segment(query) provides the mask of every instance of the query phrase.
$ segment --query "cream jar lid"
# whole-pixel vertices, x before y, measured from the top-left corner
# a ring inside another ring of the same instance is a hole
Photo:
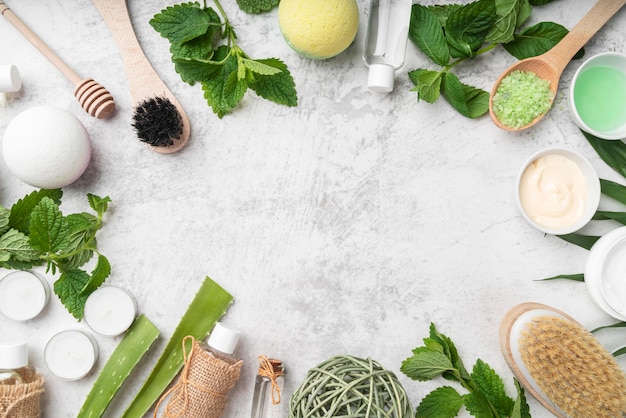
[[[626,321],[626,226],[611,231],[600,238],[592,247],[587,258],[584,274],[586,286],[591,297],[598,306],[611,316],[622,321]]]

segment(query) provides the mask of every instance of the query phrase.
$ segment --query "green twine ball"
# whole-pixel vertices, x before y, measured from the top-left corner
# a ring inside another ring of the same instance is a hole
[[[385,369],[378,363],[370,359],[365,359],[349,356],[335,356],[308,371],[306,378],[291,397],[289,418],[318,418],[339,417],[362,418],[405,418],[413,416],[412,407],[405,391],[395,374]]]

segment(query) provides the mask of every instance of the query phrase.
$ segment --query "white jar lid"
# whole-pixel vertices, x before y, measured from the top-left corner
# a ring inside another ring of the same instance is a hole
[[[623,274],[626,270],[626,226],[611,231],[600,238],[590,249],[587,259],[584,273],[585,283],[591,297],[598,306],[611,316],[622,321],[626,321],[626,278]]]
[[[28,349],[26,343],[18,343],[16,344],[0,344],[0,369],[9,369],[9,370],[22,368],[28,365]]]
[[[220,352],[228,354],[233,354],[240,336],[240,332],[236,329],[230,328],[219,322],[217,322],[207,341],[207,344]]]
[[[16,66],[12,65],[0,65],[0,92],[15,92],[20,90],[22,83],[20,74]]]
[[[393,66],[386,64],[371,64],[369,67],[368,80],[367,85],[370,90],[377,92],[387,93],[393,90],[395,79],[395,69]]]

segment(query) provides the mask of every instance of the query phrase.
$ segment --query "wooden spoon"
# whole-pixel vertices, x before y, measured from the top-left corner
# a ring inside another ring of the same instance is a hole
[[[110,30],[118,46],[124,63],[129,85],[131,96],[135,106],[139,105],[149,99],[158,98],[168,99],[175,107],[179,114],[182,127],[182,132],[172,145],[166,146],[150,146],[151,149],[159,153],[166,154],[176,152],[186,145],[190,136],[190,124],[187,116],[182,106],[151,65],[144,53],[136,37],[129,15],[125,0],[93,0],[93,3],[99,11]]]
[[[91,78],[83,79],[68,65],[34,32],[2,1],[0,1],[0,13],[68,79],[74,86],[74,95],[83,109],[90,115],[97,118],[107,118],[112,115],[115,109],[115,102],[108,90]]]
[[[547,111],[537,117],[527,125],[515,128],[502,124],[494,113],[493,106],[493,98],[503,78],[516,70],[534,72],[541,78],[550,82],[550,88],[555,98],[560,78],[563,71],[572,58],[603,25],[626,4],[626,0],[599,0],[568,34],[556,45],[544,54],[519,61],[505,70],[495,83],[490,95],[489,104],[489,113],[494,123],[499,127],[508,131],[519,131],[531,127],[544,117]]]

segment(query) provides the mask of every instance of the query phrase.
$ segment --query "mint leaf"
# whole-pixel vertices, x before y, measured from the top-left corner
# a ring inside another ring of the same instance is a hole
[[[476,118],[481,116],[488,112],[489,106],[489,93],[483,90],[461,83],[455,74],[448,72],[443,78],[442,87],[442,93],[448,102],[461,114],[469,118]]]
[[[540,55],[546,52],[556,45],[568,32],[566,28],[558,24],[550,22],[540,22],[523,30],[523,31],[515,36],[513,41],[503,44],[504,49],[519,60]]]
[[[416,409],[415,418],[452,418],[457,416],[463,404],[463,398],[454,388],[446,386],[435,389],[424,397]]]
[[[172,61],[179,59],[187,59],[209,60],[213,55],[214,51],[218,46],[219,41],[222,39],[222,26],[220,18],[213,8],[209,8],[205,9],[210,21],[206,33],[182,43],[170,43],[170,52],[172,56]]]
[[[494,0],[480,0],[465,5],[455,10],[447,19],[445,25],[446,36],[450,49],[451,56],[456,57],[471,57],[475,56],[475,52],[482,46],[492,26],[496,19],[496,12]]]
[[[474,392],[471,392],[464,395],[463,396],[464,405],[467,411],[473,416],[479,418],[493,418],[494,415],[487,404],[480,398],[480,395]]]
[[[490,366],[481,360],[478,359],[473,369],[471,376],[478,387],[484,394],[486,399],[495,407],[499,415],[504,416],[509,416],[515,401],[506,395],[504,384],[502,380]]]
[[[0,236],[0,262],[7,262],[12,258],[20,262],[31,262],[39,260],[41,253],[38,251],[32,248],[29,242],[29,238],[23,233],[15,229],[10,229]]]
[[[59,279],[55,281],[53,287],[55,293],[69,312],[77,319],[81,319],[83,316],[85,303],[88,295],[82,295],[81,292],[89,281],[90,277],[85,271],[74,269],[62,273]]]
[[[514,384],[517,392],[517,396],[515,402],[510,418],[531,418],[530,409],[527,403],[525,395],[524,390],[517,379],[514,379]]]
[[[0,206],[0,234],[1,234],[5,232],[9,229],[10,210]]]
[[[260,74],[255,74],[254,81],[249,84],[249,87],[261,97],[274,102],[288,106],[297,106],[297,94],[294,81],[286,65],[278,59],[272,58],[254,61],[268,67],[278,70],[278,72],[270,75]]]
[[[267,11],[271,9],[279,4],[280,0],[237,0],[237,4],[242,11],[252,14],[256,14]]]
[[[417,92],[418,101],[423,100],[429,103],[433,103],[438,100],[440,96],[441,84],[443,73],[435,71],[422,69],[418,69],[408,72],[409,77],[415,86],[411,91]]]
[[[62,213],[61,213],[57,204],[53,202],[50,198],[44,197],[32,211],[29,232],[30,243],[33,248],[44,253],[53,253],[63,248],[63,245],[66,244],[67,230],[64,225]]]
[[[439,352],[432,351],[426,347],[419,347],[413,350],[413,356],[406,359],[402,364],[400,370],[410,378],[414,380],[425,381],[430,380],[448,371],[455,371],[453,364],[447,356]]]
[[[254,60],[246,58],[242,58],[240,63],[243,63],[245,69],[247,69],[254,73],[261,75],[273,75],[281,73],[281,69],[271,65],[265,64],[263,61],[265,60]]]
[[[88,193],[87,196],[90,207],[97,213],[97,215],[101,217],[108,209],[108,204],[112,201],[107,195],[103,198],[93,194]]]
[[[29,229],[31,213],[36,206],[44,197],[48,197],[57,204],[60,204],[63,193],[61,189],[52,189],[50,190],[42,189],[37,191],[32,192],[12,205],[9,220],[9,226],[18,230],[24,233],[28,233]]]
[[[528,0],[495,0],[497,19],[491,29],[487,37],[487,41],[495,43],[506,43],[513,40],[516,28],[520,27],[529,17],[532,9]]]
[[[450,53],[443,29],[436,15],[429,8],[415,3],[412,7],[409,31],[409,39],[434,62],[442,66],[448,64],[450,57]]]
[[[212,79],[220,70],[223,64],[217,61],[211,60],[183,59],[175,59],[173,61],[175,65],[175,71],[180,75],[182,80],[188,84],[193,85],[197,82],[208,81]],[[223,49],[228,47],[219,47]]]
[[[215,113],[221,118],[232,110],[243,97],[247,88],[247,81],[238,79],[238,60],[235,55],[229,53],[223,64],[216,73],[213,78],[203,81],[202,84],[205,99]]]
[[[174,44],[181,44],[203,35],[207,33],[209,26],[212,22],[211,18],[206,11],[202,9],[199,3],[195,2],[189,2],[167,7],[153,17],[148,23],[162,36]]]
[[[107,258],[99,254],[98,259],[96,266],[93,271],[90,279],[83,288],[80,293],[81,296],[88,296],[105,282],[106,278],[110,275],[111,267]]]

